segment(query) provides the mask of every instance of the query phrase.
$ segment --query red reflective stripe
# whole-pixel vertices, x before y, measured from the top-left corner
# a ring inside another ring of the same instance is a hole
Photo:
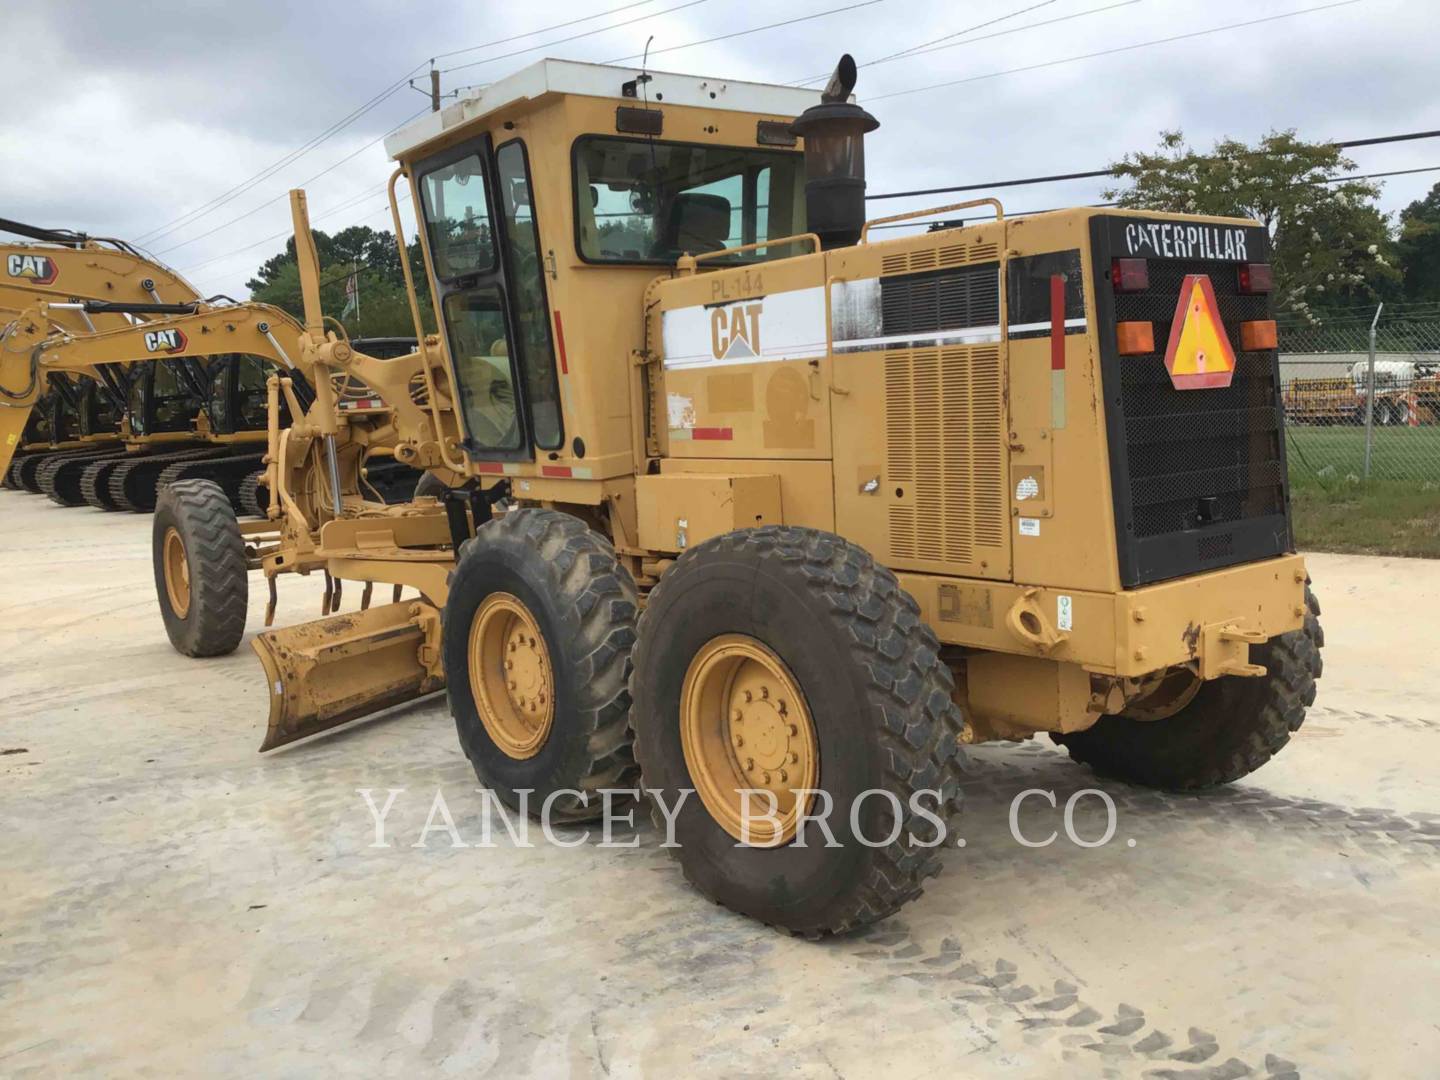
[[[478,463],[473,466],[477,472],[484,473],[493,473],[498,474],[503,472],[503,465],[499,463]]]
[[[572,476],[572,471],[571,467],[565,466],[560,466],[542,465],[541,470],[542,476],[553,477],[563,477],[567,478]]]
[[[729,427],[697,427],[691,430],[692,440],[733,441],[733,429]]]
[[[562,374],[568,375],[568,364],[560,312],[556,308],[554,315],[557,345]]]
[[[1053,274],[1050,280],[1051,332],[1051,370],[1063,371],[1065,367],[1065,283],[1063,275]]]

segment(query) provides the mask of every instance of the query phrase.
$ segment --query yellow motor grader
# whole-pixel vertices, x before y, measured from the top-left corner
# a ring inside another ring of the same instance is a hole
[[[1082,209],[1011,219],[994,199],[866,222],[863,138],[878,122],[853,101],[854,63],[845,57],[822,97],[791,88],[546,59],[390,136],[392,207],[421,348],[410,358],[377,361],[325,330],[302,193],[292,196],[306,316],[292,355],[317,385],[316,402],[287,430],[276,419],[288,380],[272,378],[267,472],[274,499],[266,521],[239,523],[214,484],[181,482],[163,492],[154,522],[156,585],[171,642],[191,656],[231,651],[244,636],[247,569],[281,574],[325,572],[327,612],[339,607],[341,581],[364,584],[361,609],[256,636],[271,698],[267,750],[445,685],[460,740],[481,781],[514,809],[581,821],[601,812],[601,790],[641,785],[666,813],[685,875],[709,897],[766,922],[811,936],[850,930],[895,912],[938,870],[966,744],[1049,734],[1077,760],[1134,783],[1184,790],[1229,782],[1264,764],[1302,723],[1321,669],[1319,613],[1291,537],[1266,230],[1252,221]],[[375,448],[437,474],[440,494],[389,507],[365,492],[362,461]],[[394,190],[403,180],[412,193],[441,334],[422,336]],[[325,371],[363,378],[388,409],[360,416],[336,411]],[[875,228],[977,206],[994,220],[881,240]],[[419,598],[370,607],[375,582],[416,589]]]

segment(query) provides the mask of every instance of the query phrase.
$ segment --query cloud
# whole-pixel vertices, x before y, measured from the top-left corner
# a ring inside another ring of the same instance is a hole
[[[656,0],[618,12],[624,0],[568,0],[524,5],[438,0],[418,7],[370,0],[310,4],[265,0],[155,0],[142,6],[98,1],[16,5],[6,12],[7,39],[26,43],[17,78],[8,79],[0,165],[8,179],[5,217],[133,239],[207,203],[288,155],[410,72],[423,75],[428,57],[610,10],[614,14],[440,61],[443,68],[527,49],[526,53],[446,73],[443,87],[493,80],[545,55],[597,61],[641,52],[652,33],[656,68],[783,83],[827,70],[845,49],[867,61],[1028,6],[1034,0],[891,0],[781,28],[688,48],[672,47],[842,5],[845,0],[810,0],[794,5]],[[1296,127],[1304,138],[1350,138],[1440,127],[1440,107],[1431,91],[1433,13],[1399,0],[1367,0],[1351,6],[1187,41],[889,98],[872,107],[883,124],[868,147],[870,187],[878,192],[1098,168],[1129,150],[1152,146],[1160,128],[1181,127],[1198,146],[1225,135],[1252,140],[1273,127]],[[263,182],[147,244],[209,292],[243,293],[243,282],[284,240],[264,241],[288,230],[287,188],[308,179],[312,212],[323,229],[358,223],[389,227],[381,188],[393,167],[375,141],[389,128],[426,107],[421,93],[403,87]],[[1216,0],[1201,7],[1174,0],[1143,0],[1117,9],[860,69],[860,99],[1032,65],[1314,5],[1315,0],[1260,7],[1249,0]],[[1094,202],[1103,180],[1010,189],[1000,194],[1014,211]],[[1364,172],[1440,164],[1440,140],[1355,151]],[[1116,0],[1059,0],[980,32],[991,33],[1106,6]],[[1388,183],[1382,205],[1393,212],[1440,180],[1440,172]],[[549,42],[642,17],[646,20],[558,45]],[[934,202],[936,198],[879,203],[889,213]]]

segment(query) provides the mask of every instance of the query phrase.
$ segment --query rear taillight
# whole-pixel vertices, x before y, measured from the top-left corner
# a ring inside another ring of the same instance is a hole
[[[1238,289],[1242,294],[1264,294],[1272,291],[1273,281],[1271,264],[1266,263],[1243,263],[1237,267]]]
[[[1156,352],[1154,341],[1153,322],[1125,321],[1117,323],[1117,351],[1121,356],[1146,355]]]
[[[1241,345],[1243,351],[1261,351],[1275,349],[1278,344],[1277,324],[1274,320],[1245,321],[1241,325]]]
[[[1112,260],[1111,279],[1115,291],[1124,293],[1143,291],[1149,287],[1148,266],[1146,259],[1130,258],[1116,258]]]

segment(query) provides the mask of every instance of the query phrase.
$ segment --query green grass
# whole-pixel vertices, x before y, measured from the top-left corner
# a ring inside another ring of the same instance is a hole
[[[1303,477],[1315,477],[1327,487],[1342,483],[1352,474],[1359,479],[1363,474],[1365,435],[1363,427],[1327,427],[1290,424],[1287,428],[1289,464],[1292,480],[1297,482]],[[1431,481],[1440,484],[1440,424],[1416,427],[1375,427],[1372,451],[1371,479],[1385,481]]]
[[[1300,549],[1440,558],[1440,426],[1375,428],[1370,481],[1363,481],[1364,429],[1356,427],[1317,427],[1293,425],[1286,430],[1296,542]]]
[[[1375,480],[1363,485],[1344,482],[1324,485],[1300,474],[1292,463],[1292,514],[1297,546],[1303,550],[1440,558],[1440,482]]]

